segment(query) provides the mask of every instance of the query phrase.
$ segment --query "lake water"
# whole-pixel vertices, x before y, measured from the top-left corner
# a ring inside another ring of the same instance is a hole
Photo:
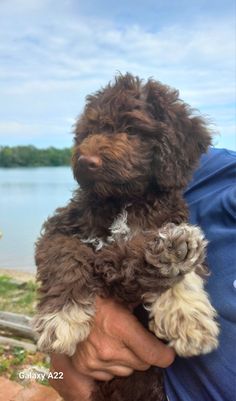
[[[69,167],[44,167],[40,168],[18,168],[4,169],[0,168],[0,231],[2,234],[0,241],[0,268],[14,269],[33,272],[36,270],[34,262],[34,244],[39,234],[43,222],[57,207],[65,205],[71,197],[74,188],[76,188],[76,183],[73,178],[72,172]]]

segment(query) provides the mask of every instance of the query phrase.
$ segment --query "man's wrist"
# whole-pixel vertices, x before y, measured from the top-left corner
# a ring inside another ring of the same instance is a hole
[[[71,359],[64,355],[52,354],[51,357],[51,372],[56,371],[59,369],[63,371],[63,380],[58,380],[50,379],[49,381],[51,386],[63,397],[64,401],[90,401],[94,385],[94,381],[89,377],[77,371],[77,370],[73,365]]]

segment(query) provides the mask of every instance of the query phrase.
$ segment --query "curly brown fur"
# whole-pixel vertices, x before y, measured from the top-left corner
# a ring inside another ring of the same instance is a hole
[[[96,401],[112,400],[121,401],[125,400],[136,401],[167,401],[166,397],[163,391],[163,378],[161,369],[151,367],[145,374],[145,379],[143,373],[136,371],[133,375],[127,378],[118,378],[110,382],[101,384],[96,390],[93,395],[93,400]]]
[[[77,342],[84,340],[88,336],[94,310],[94,299],[96,294],[106,297],[112,296],[127,303],[152,302],[151,316],[155,318],[155,310],[159,310],[158,298],[183,281],[189,272],[203,273],[205,242],[199,230],[187,225],[188,211],[181,193],[188,182],[201,154],[206,151],[210,143],[210,135],[204,120],[194,114],[190,107],[180,100],[177,91],[151,79],[144,83],[138,78],[128,74],[116,77],[115,82],[87,98],[87,104],[75,128],[75,143],[72,162],[74,175],[80,186],[67,206],[58,210],[44,225],[43,234],[37,243],[36,258],[38,269],[38,278],[41,283],[38,313],[35,319],[35,326],[40,336],[39,343],[44,350],[73,353]],[[94,400],[125,401],[154,400],[165,397],[151,369],[144,373],[137,373],[128,379],[114,379],[111,383],[99,384]],[[212,350],[216,345],[217,328],[213,327],[210,336]],[[125,387],[129,388],[129,392],[122,392]],[[214,310],[210,318],[214,321]],[[138,387],[139,394],[133,393]]]

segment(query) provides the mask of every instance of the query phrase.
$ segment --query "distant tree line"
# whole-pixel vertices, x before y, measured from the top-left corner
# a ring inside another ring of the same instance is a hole
[[[71,148],[58,149],[53,147],[50,147],[46,149],[39,149],[33,146],[29,145],[30,146],[18,146],[14,147],[4,146],[0,146],[0,167],[23,167],[56,166],[70,165],[71,154],[72,152]]]

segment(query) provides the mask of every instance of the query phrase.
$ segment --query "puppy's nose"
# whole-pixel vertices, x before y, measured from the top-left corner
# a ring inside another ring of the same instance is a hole
[[[96,171],[102,164],[102,160],[97,156],[87,156],[81,155],[78,160],[79,165],[83,170]]]

